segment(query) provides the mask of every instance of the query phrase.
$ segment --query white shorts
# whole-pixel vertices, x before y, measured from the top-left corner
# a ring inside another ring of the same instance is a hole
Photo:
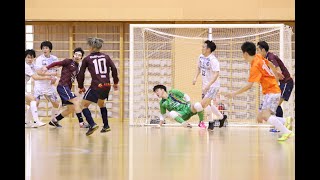
[[[44,87],[36,87],[35,85],[34,90],[34,97],[38,100],[40,100],[41,95],[42,96],[46,96],[51,99],[51,101],[55,102],[58,101],[58,98],[56,90],[54,86]]]
[[[281,93],[273,94],[274,93],[270,94],[265,94],[262,99],[260,110],[264,110],[268,109],[272,111],[271,112],[275,114],[280,101]]]
[[[214,99],[216,96],[219,90],[219,87],[210,87],[210,89],[203,95],[201,96],[204,98],[209,98]]]

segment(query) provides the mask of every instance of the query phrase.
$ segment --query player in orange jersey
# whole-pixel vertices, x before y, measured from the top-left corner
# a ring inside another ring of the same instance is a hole
[[[281,141],[286,140],[295,134],[287,128],[292,122],[292,118],[287,118],[287,119],[280,117],[274,116],[279,103],[281,95],[281,91],[277,81],[276,77],[273,72],[277,70],[271,65],[268,64],[272,62],[270,62],[266,59],[260,54],[256,54],[256,47],[254,43],[250,42],[244,42],[241,47],[243,54],[243,58],[250,63],[250,73],[247,85],[240,89],[234,92],[225,94],[226,97],[231,98],[236,95],[240,94],[248,90],[252,87],[254,82],[260,83],[262,87],[262,92],[264,96],[263,99],[262,105],[257,117],[257,121],[260,123],[266,121],[276,127],[276,129],[280,130],[281,136],[278,140]]]

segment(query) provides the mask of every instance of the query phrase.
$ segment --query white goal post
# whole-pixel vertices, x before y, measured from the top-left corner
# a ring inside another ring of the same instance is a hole
[[[282,24],[130,24],[130,36],[129,103],[129,125],[150,125],[150,121],[158,118],[160,112],[159,107],[159,100],[153,92],[153,87],[158,84],[162,84],[166,86],[168,91],[172,88],[178,89],[190,96],[193,103],[201,101],[201,74],[198,78],[196,85],[192,85],[192,81],[195,74],[197,60],[201,52],[201,47],[204,41],[209,39],[214,41],[217,47],[214,52],[220,63],[220,81],[221,85],[220,92],[229,92],[241,88],[246,84],[249,73],[249,64],[242,58],[241,44],[246,41],[250,41],[256,44],[258,41],[263,40],[269,44],[269,51],[277,54],[287,67],[293,79],[295,79],[294,59],[292,57],[292,30],[289,26]],[[260,86],[257,85],[250,90],[231,99],[228,99],[219,94],[213,104],[218,105],[224,105],[222,112],[228,115],[228,124],[241,125],[258,125],[255,119],[261,100],[262,95]],[[284,101],[282,105],[284,116],[290,115],[294,117],[294,109],[295,93],[294,89],[288,102]],[[198,124],[198,116],[195,115],[187,121],[194,125]],[[179,124],[166,118],[166,124],[174,126]]]

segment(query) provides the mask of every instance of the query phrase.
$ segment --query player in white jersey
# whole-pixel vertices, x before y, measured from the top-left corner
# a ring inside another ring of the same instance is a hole
[[[27,83],[31,78],[31,77],[35,80],[50,80],[52,79],[50,75],[54,75],[51,73],[47,73],[46,72],[47,76],[40,76],[35,73],[33,65],[33,61],[36,55],[34,50],[32,49],[27,49],[25,52],[25,98],[26,104],[30,106],[30,107],[27,111],[25,122],[25,127],[37,127],[45,125],[46,123],[41,122],[38,117],[37,106],[37,104],[35,98],[32,94],[28,93],[26,89]]]
[[[219,127],[222,127],[227,117],[226,115],[222,115],[215,105],[211,105],[211,100],[215,99],[220,87],[219,75],[220,69],[219,61],[218,60],[213,53],[215,51],[216,47],[215,43],[213,41],[207,40],[203,43],[202,48],[202,53],[199,57],[197,64],[196,72],[195,76],[193,80],[193,85],[195,85],[197,78],[201,72],[202,78],[202,98],[201,104],[203,108],[206,108],[206,112],[212,113],[216,115],[219,119],[220,123]],[[213,130],[214,128],[214,122],[212,118],[210,118],[209,121],[209,125],[208,130]],[[206,128],[203,122],[199,122],[199,127],[204,128]]]
[[[59,112],[59,102],[58,97],[55,86],[54,85],[55,81],[45,80],[37,80],[35,81],[34,90],[34,95],[36,98],[37,102],[39,102],[41,96],[44,96],[47,100],[51,102],[52,106],[51,117],[51,119],[57,116]],[[42,50],[43,54],[36,58],[35,67],[37,74],[42,75],[44,75],[44,70],[43,72],[42,68],[47,66],[54,62],[58,61],[57,57],[53,55],[51,55],[52,47],[52,43],[49,41],[43,41],[40,46],[41,50]],[[47,71],[53,73],[57,71],[56,69],[54,69]]]

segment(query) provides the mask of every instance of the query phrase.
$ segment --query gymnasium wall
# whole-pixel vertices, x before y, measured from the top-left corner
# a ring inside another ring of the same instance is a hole
[[[229,0],[220,1],[216,0],[187,1],[183,0],[163,0],[159,1],[139,0],[124,0],[120,1],[104,0],[79,1],[75,0],[55,0],[54,3],[45,3],[39,0],[25,0],[25,19],[28,21],[291,21],[295,19],[295,0],[271,0],[267,1],[259,0],[243,0],[239,1]]]

